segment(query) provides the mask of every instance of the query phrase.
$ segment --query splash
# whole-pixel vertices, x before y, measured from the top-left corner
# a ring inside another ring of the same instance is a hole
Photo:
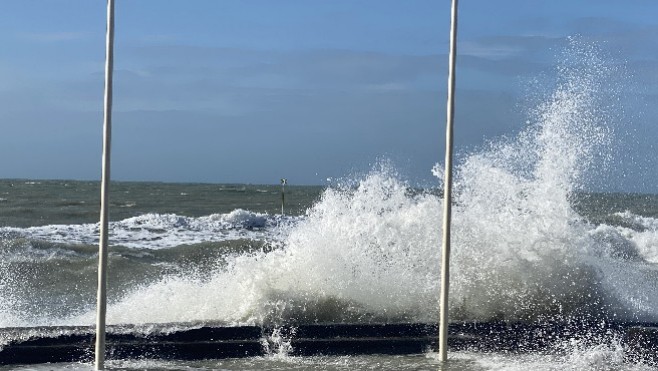
[[[630,362],[625,356],[626,351],[619,339],[601,339],[601,343],[596,345],[584,345],[577,342],[571,342],[555,352],[545,353],[512,354],[496,353],[487,353],[461,352],[453,353],[451,362],[461,362],[470,366],[464,369],[476,369],[495,370],[518,371],[531,369],[551,371],[576,370],[593,370],[610,371],[614,370],[635,371],[647,371],[656,369],[651,365],[641,362]],[[434,353],[430,353],[427,357],[438,363],[438,356]]]
[[[282,248],[237,255],[227,259],[228,263],[208,276],[191,278],[189,274],[166,277],[157,283],[139,288],[108,309],[108,320],[114,323],[200,321],[218,321],[228,324],[262,324],[330,322],[400,322],[430,319],[425,310],[433,305],[438,269],[431,256],[437,257],[438,231],[435,226],[438,219],[439,198],[424,194],[413,196],[402,182],[380,172],[373,172],[355,189],[330,189],[325,192],[321,201],[309,210],[304,220],[291,227]],[[71,320],[78,323],[88,323],[94,317],[90,314]]]
[[[572,208],[573,195],[589,183],[588,173],[610,139],[606,113],[600,103],[608,70],[594,48],[573,41],[562,64],[558,66],[559,78],[554,90],[531,112],[528,127],[514,138],[503,138],[464,158],[456,170],[453,214],[453,250],[450,311],[452,320],[484,321],[495,320],[527,321],[585,319],[656,320],[658,300],[653,294],[658,271],[647,259],[648,252],[638,248],[639,234],[632,240],[621,228],[590,224]],[[245,324],[271,325],[324,322],[341,323],[435,322],[438,317],[439,251],[442,199],[434,193],[414,190],[385,165],[352,184],[326,189],[320,201],[295,223],[285,226],[274,248],[232,255],[212,272],[201,277],[193,272],[167,276],[158,282],[138,287],[110,306],[108,316],[109,323],[208,321],[230,325]],[[93,323],[93,312],[64,322]]]
[[[261,341],[265,354],[269,357],[277,359],[287,359],[293,350],[292,344],[292,339],[296,334],[296,328],[286,329],[278,327],[272,329],[270,334],[263,337]]]
[[[606,305],[614,305],[602,299],[598,270],[589,263],[590,255],[598,246],[588,235],[589,227],[573,209],[570,202],[573,192],[581,187],[595,154],[607,141],[607,128],[601,124],[602,117],[597,100],[607,70],[591,49],[582,50],[573,45],[567,53],[571,57],[558,69],[560,78],[554,92],[531,113],[530,125],[514,139],[491,143],[487,150],[468,156],[457,172],[454,243],[455,285],[453,300],[461,303],[456,309],[457,318],[485,320],[492,319],[533,319],[560,315],[571,316],[580,311],[592,313]],[[572,58],[581,63],[574,69]],[[586,60],[590,63],[583,69]]]

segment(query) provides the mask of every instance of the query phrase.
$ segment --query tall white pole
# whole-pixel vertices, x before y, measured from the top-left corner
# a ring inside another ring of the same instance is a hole
[[[105,67],[104,108],[103,137],[102,171],[101,186],[101,200],[100,223],[98,280],[97,303],[96,340],[95,347],[95,370],[104,370],[105,356],[106,312],[107,261],[108,257],[109,209],[109,192],[111,148],[112,96],[114,28],[114,0],[107,0],[106,58]]]
[[[458,0],[452,0],[449,61],[447,112],[445,160],[444,191],[443,195],[444,199],[443,233],[442,245],[440,311],[439,358],[441,362],[447,361],[448,300],[449,292],[449,268],[450,246],[451,209],[452,193],[452,174],[453,140],[454,102],[455,80],[456,45],[457,33],[457,16]]]

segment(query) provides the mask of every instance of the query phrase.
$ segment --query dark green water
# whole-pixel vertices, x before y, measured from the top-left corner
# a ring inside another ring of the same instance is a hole
[[[23,319],[29,321],[45,316],[56,317],[89,310],[95,305],[97,246],[94,240],[99,216],[100,189],[99,182],[47,180],[0,180],[0,227],[16,227],[23,232],[26,228],[46,226],[41,235],[33,236],[0,231],[0,251],[3,257],[3,284],[11,286],[12,297],[20,299],[12,301],[13,309],[23,313]],[[111,283],[108,294],[111,302],[118,299],[137,286],[149,284],[169,275],[190,274],[202,277],[225,263],[227,256],[270,248],[266,239],[253,236],[249,232],[257,233],[268,228],[264,225],[254,228],[246,228],[244,236],[237,235],[212,241],[192,237],[168,248],[157,248],[163,225],[146,225],[138,221],[119,229],[125,233],[145,231],[150,234],[141,241],[156,240],[151,248],[123,246],[111,236],[111,242],[109,279]],[[174,183],[116,182],[111,184],[110,201],[110,219],[114,222],[149,214],[156,218],[173,214],[177,218],[190,218],[228,214],[235,210],[246,210],[255,214],[265,214],[264,218],[281,218],[282,186],[276,185],[194,184]],[[324,188],[317,186],[302,186],[286,185],[284,211],[289,218],[303,214],[319,197]],[[221,226],[207,233],[241,233],[241,225],[227,225],[224,232]],[[66,238],[78,235],[87,235],[78,244]],[[92,229],[69,233],[71,228],[87,225]],[[62,243],[52,239],[60,235],[64,236]],[[193,233],[195,226],[185,231]]]
[[[236,209],[246,209],[254,212],[276,214],[281,212],[281,185],[216,184],[137,182],[112,182],[110,190],[110,220],[120,220],[146,213],[166,214],[171,213],[187,216],[200,216],[221,213],[227,213]],[[0,180],[0,226],[25,227],[53,224],[76,224],[97,222],[99,218],[100,182],[48,180]],[[300,215],[317,200],[324,188],[319,186],[303,186],[287,185],[285,189],[285,214]]]

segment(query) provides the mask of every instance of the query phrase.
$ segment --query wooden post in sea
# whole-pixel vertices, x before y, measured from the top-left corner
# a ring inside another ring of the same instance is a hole
[[[440,312],[439,353],[439,360],[443,362],[447,361],[447,346],[449,275],[450,239],[451,215],[452,187],[453,132],[454,110],[455,74],[456,52],[457,26],[457,14],[458,0],[452,0],[451,15],[448,88],[446,135],[445,162],[444,189],[443,197],[444,201],[443,227],[441,273]]]
[[[111,139],[112,103],[113,61],[114,27],[114,0],[107,0],[106,56],[105,67],[104,108],[102,165],[100,226],[99,249],[98,281],[97,302],[96,340],[95,345],[95,370],[104,370],[105,356],[106,312],[107,261],[108,257],[109,211],[109,193],[110,171]]]
[[[281,214],[283,217],[284,213],[285,197],[285,185],[287,184],[287,180],[286,178],[282,178],[281,181],[282,188],[281,193]]]

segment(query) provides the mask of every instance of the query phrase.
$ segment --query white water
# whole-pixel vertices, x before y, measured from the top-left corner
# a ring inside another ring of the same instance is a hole
[[[182,245],[209,242],[216,242],[240,239],[252,239],[257,240],[276,239],[279,231],[276,227],[280,224],[288,224],[293,223],[299,218],[289,216],[285,217],[253,212],[241,209],[236,209],[229,213],[223,214],[214,214],[197,218],[182,216],[174,214],[146,214],[110,223],[110,244],[135,248],[158,249],[169,248]],[[99,227],[98,223],[72,225],[50,225],[24,228],[6,227],[0,228],[0,234],[5,233],[35,240],[43,240],[54,243],[75,244],[98,244]]]
[[[485,370],[510,371],[540,370],[545,371],[580,371],[584,370],[601,371],[637,371],[654,370],[655,368],[643,363],[631,364],[624,361],[622,347],[614,343],[585,348],[576,347],[566,355],[457,352],[451,353],[448,364],[442,364],[434,352],[423,355],[389,356],[375,355],[341,356],[289,357],[276,356],[215,360],[189,361],[170,361],[145,359],[137,360],[111,360],[106,362],[108,369],[129,370],[302,370],[329,370],[333,371],[362,370],[428,370],[441,369],[449,371],[481,371]],[[27,366],[0,367],[0,370],[50,371],[55,370],[93,370],[93,364],[77,363],[64,363]]]
[[[576,45],[565,54],[586,66],[562,67],[556,89],[531,113],[529,126],[515,138],[501,140],[465,158],[456,170],[451,293],[451,315],[453,320],[520,320],[584,318],[631,320],[658,320],[658,296],[655,291],[658,280],[655,225],[645,232],[631,232],[620,227],[592,226],[573,210],[568,198],[585,183],[590,165],[610,138],[599,100],[607,70],[592,49]],[[305,217],[282,234],[282,249],[237,256],[204,279],[173,275],[155,284],[139,288],[108,308],[109,323],[172,322],[202,320],[234,324],[314,322],[435,322],[437,315],[441,198],[431,194],[411,195],[405,183],[397,178],[389,168],[371,172],[354,187],[329,189]],[[93,314],[66,320],[70,323],[92,323]],[[160,228],[175,230],[180,217],[173,217]]]

